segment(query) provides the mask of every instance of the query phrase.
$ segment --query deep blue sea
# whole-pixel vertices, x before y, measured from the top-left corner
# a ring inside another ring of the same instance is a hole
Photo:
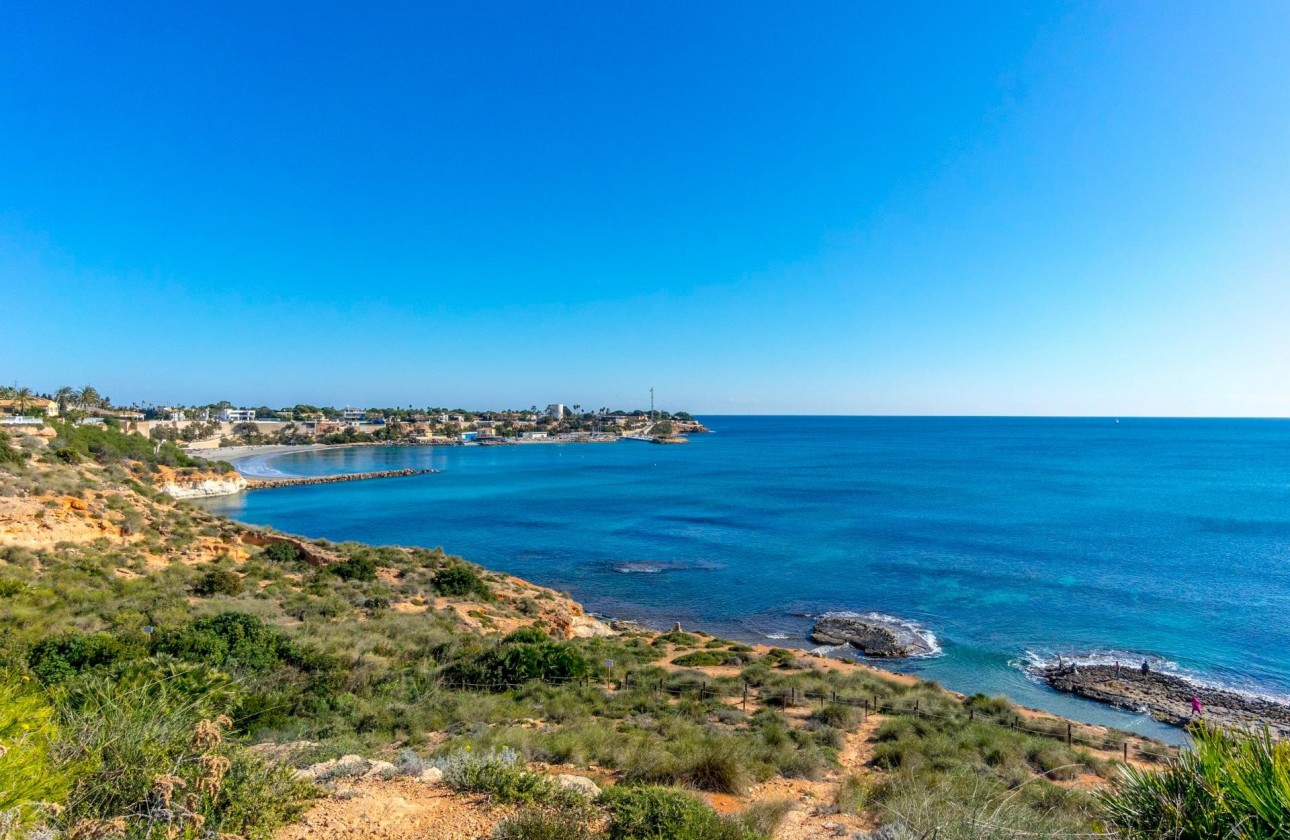
[[[258,472],[313,475],[403,467],[433,467],[443,472],[420,477],[267,490],[209,501],[206,506],[237,519],[310,536],[435,547],[571,594],[594,612],[665,627],[676,621],[731,637],[809,648],[811,617],[833,612],[879,612],[918,622],[938,639],[942,655],[894,665],[965,692],[1003,693],[1020,702],[1082,719],[1177,738],[1144,717],[1056,694],[1027,677],[1020,665],[1035,657],[1100,655],[1135,663],[1148,656],[1196,678],[1264,693],[1290,695],[1290,421],[1240,420],[772,417],[704,417],[714,434],[694,436],[688,447],[622,443],[442,448],[363,447],[257,457],[241,466]]]

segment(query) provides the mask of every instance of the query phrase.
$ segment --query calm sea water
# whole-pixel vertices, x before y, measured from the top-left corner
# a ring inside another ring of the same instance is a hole
[[[263,457],[242,465],[259,472],[314,475],[409,466],[443,470],[424,477],[280,489],[212,500],[207,506],[242,521],[330,539],[443,547],[480,564],[571,593],[594,611],[664,627],[675,621],[735,637],[809,648],[810,617],[837,611],[876,611],[918,621],[939,639],[942,655],[896,665],[964,692],[1004,693],[1028,705],[1159,735],[1168,731],[1142,717],[1056,694],[1030,680],[1019,666],[1029,658],[1099,654],[1135,663],[1147,654],[1200,679],[1266,693],[1290,695],[1290,422],[1226,420],[707,417],[714,433],[674,447],[634,443],[451,448],[353,448]]]

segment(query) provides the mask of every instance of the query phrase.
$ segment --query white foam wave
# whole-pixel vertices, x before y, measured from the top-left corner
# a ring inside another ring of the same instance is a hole
[[[282,453],[270,453],[240,458],[233,462],[237,471],[245,477],[268,478],[297,477],[293,474],[271,467],[269,463]]]
[[[666,570],[662,565],[643,563],[623,563],[615,566],[613,571],[623,574],[658,574]]]
[[[766,639],[781,640],[785,640],[793,638],[793,634],[785,632],[771,632],[762,634]]]

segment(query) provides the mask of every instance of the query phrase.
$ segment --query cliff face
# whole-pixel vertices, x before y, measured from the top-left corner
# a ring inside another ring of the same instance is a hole
[[[157,486],[164,492],[175,499],[192,499],[235,494],[246,489],[248,485],[247,480],[235,472],[225,473],[199,473],[187,474],[166,468],[160,468],[160,474],[157,479]]]

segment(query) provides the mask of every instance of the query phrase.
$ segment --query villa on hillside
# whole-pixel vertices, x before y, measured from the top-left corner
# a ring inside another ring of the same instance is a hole
[[[59,416],[59,407],[57,401],[41,398],[29,398],[25,400],[9,399],[0,400],[0,415],[9,415],[28,414],[37,410],[42,411],[46,417],[54,417]]]

